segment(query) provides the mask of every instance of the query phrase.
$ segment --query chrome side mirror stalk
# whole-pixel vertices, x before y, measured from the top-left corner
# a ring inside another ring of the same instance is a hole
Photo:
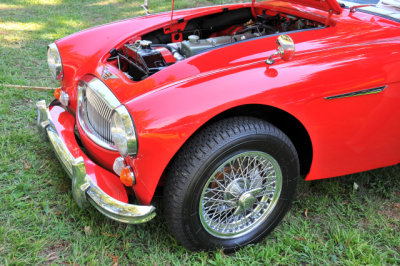
[[[267,64],[270,65],[274,64],[275,60],[275,59],[272,58],[276,55],[279,55],[281,59],[285,61],[289,61],[292,60],[295,55],[295,46],[293,40],[287,35],[280,35],[277,40],[276,42],[278,46],[277,51],[270,56],[266,61]]]
[[[267,64],[270,65],[274,64],[275,60],[276,59],[272,59],[273,56],[280,54],[280,53],[281,52],[277,51],[271,55],[266,61]]]

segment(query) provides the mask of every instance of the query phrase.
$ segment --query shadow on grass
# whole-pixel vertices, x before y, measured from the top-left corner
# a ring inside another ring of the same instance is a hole
[[[365,172],[338,177],[327,179],[308,181],[304,182],[303,186],[300,187],[300,196],[315,195],[322,196],[326,195],[347,194],[360,190],[370,193],[377,197],[386,198],[390,198],[400,192],[400,164],[394,166],[377,169]]]

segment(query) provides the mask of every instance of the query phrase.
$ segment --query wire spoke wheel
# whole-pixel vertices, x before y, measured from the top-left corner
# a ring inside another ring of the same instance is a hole
[[[276,227],[290,208],[290,204],[295,195],[299,173],[299,159],[294,145],[282,131],[265,121],[257,118],[249,117],[230,117],[213,123],[204,128],[185,144],[177,155],[167,173],[166,184],[164,190],[164,209],[168,225],[175,237],[186,247],[191,250],[212,250],[222,248],[226,251],[230,252],[246,245],[259,242]]]
[[[230,158],[221,164],[214,172],[208,180],[201,194],[199,205],[199,214],[202,225],[211,235],[221,238],[235,238],[244,235],[265,221],[278,202],[282,187],[282,174],[280,166],[272,156],[264,152],[256,151],[247,151]]]

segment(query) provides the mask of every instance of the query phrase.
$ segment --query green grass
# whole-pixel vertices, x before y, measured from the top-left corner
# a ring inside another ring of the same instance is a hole
[[[106,218],[93,209],[85,211],[79,209],[72,199],[70,181],[59,164],[48,143],[39,136],[35,125],[36,111],[33,104],[40,99],[52,100],[52,93],[10,88],[0,85],[0,260],[0,264],[112,264],[117,261],[123,264],[230,264],[400,264],[400,165],[335,179],[301,183],[298,195],[290,212],[274,232],[259,244],[246,247],[235,253],[227,255],[220,251],[195,253],[188,252],[177,243],[169,232],[160,213],[149,223],[135,226],[116,223]],[[39,86],[58,86],[52,79],[46,63],[46,44],[71,33],[96,25],[120,19],[144,14],[139,2],[130,0],[82,1],[43,0],[19,1],[2,0],[0,4],[0,84],[9,84]],[[166,1],[150,1],[152,11],[167,10],[170,4]],[[155,204],[159,207],[162,200],[156,199]]]

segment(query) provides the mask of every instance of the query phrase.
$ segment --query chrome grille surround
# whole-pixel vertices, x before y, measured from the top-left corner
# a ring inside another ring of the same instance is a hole
[[[80,126],[90,139],[100,146],[109,150],[117,151],[117,150],[111,137],[111,117],[113,110],[121,104],[115,96],[103,82],[97,78],[94,77],[87,81],[80,81],[78,88],[78,108],[77,115]]]

